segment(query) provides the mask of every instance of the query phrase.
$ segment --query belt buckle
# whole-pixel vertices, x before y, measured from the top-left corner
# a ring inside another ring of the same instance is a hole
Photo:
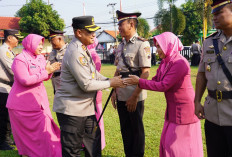
[[[220,91],[216,90],[216,97],[218,102],[221,102],[222,100],[222,91],[218,90]]]

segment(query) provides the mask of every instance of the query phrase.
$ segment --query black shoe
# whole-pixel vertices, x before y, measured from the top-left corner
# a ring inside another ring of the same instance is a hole
[[[11,139],[7,139],[6,142],[8,145],[15,145],[15,142],[10,138]]]
[[[0,150],[14,150],[14,147],[12,147],[8,144],[5,142],[4,143],[0,145]]]

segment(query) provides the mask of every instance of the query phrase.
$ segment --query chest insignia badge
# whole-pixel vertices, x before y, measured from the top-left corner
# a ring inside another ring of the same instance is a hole
[[[207,50],[206,53],[209,54],[214,54],[214,50]]]

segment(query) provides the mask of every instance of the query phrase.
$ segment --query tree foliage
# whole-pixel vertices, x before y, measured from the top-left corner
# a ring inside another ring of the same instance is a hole
[[[15,16],[20,17],[21,17],[21,19],[19,23],[21,29],[24,34],[25,35],[31,33],[39,34],[46,37],[49,35],[49,29],[58,30],[63,30],[65,25],[64,24],[64,20],[60,18],[58,12],[52,9],[51,5],[48,5],[41,0],[30,0],[30,2],[24,5],[23,6],[20,10],[18,10]]]
[[[138,25],[137,29],[138,35],[144,38],[149,38],[150,37],[150,33],[149,32],[150,28],[148,23],[146,19],[142,18],[138,18]]]
[[[154,23],[156,26],[160,26],[158,25],[162,26],[158,28],[160,32],[162,32],[171,31],[170,24],[171,21],[172,23],[173,29],[173,33],[177,35],[181,34],[184,30],[186,25],[186,20],[184,15],[181,10],[174,5],[173,5],[171,10],[172,14],[172,21],[171,19],[171,15],[169,10],[165,9],[160,10],[155,16],[154,19]]]
[[[163,5],[166,1],[169,5],[173,5],[177,0],[158,0],[157,3],[158,1],[158,5],[159,9],[163,9]]]
[[[194,42],[193,41],[200,38],[200,33],[203,28],[203,17],[204,13],[203,6],[204,1],[200,0],[202,1],[193,2],[189,1],[181,6],[183,12],[186,17],[186,27],[183,33],[183,44],[186,45],[190,45]],[[211,11],[208,7],[207,12],[208,26],[208,30],[211,29],[212,23],[212,18]]]

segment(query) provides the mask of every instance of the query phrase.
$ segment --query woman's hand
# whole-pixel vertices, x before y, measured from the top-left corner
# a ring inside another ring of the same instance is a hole
[[[123,83],[127,85],[127,86],[130,85],[135,85],[139,84],[139,80],[140,78],[138,76],[134,75],[129,75],[129,78],[125,78],[123,81]]]
[[[57,62],[55,62],[52,64],[50,64],[50,60],[46,65],[46,67],[45,68],[48,73],[49,74],[50,74],[56,71],[57,70],[59,70],[61,66],[61,63]]]

